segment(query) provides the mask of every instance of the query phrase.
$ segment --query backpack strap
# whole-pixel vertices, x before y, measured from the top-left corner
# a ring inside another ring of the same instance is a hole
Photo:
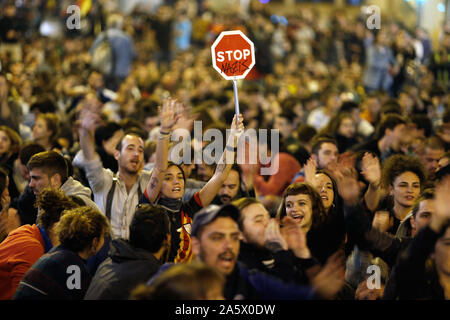
[[[105,211],[105,214],[109,221],[111,220],[111,214],[112,202],[115,190],[117,183],[117,178],[115,175],[113,176],[112,185],[107,195]]]

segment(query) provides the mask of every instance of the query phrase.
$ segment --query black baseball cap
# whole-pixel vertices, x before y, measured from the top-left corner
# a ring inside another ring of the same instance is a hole
[[[191,231],[191,236],[197,236],[198,231],[201,227],[210,223],[214,221],[218,216],[225,217],[231,217],[234,221],[238,222],[240,214],[240,212],[238,208],[231,204],[226,204],[221,206],[212,204],[206,207],[201,210],[195,215]]]

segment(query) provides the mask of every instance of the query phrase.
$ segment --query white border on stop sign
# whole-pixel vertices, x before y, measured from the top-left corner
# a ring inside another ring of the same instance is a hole
[[[230,31],[225,31],[221,32],[211,47],[212,61],[213,68],[217,71],[218,71],[221,76],[227,80],[237,80],[244,79],[253,67],[254,67],[255,63],[255,51],[253,42],[241,31],[239,30],[232,30]],[[251,48],[251,52],[252,62],[250,66],[248,68],[242,75],[238,76],[228,76],[222,72],[222,70],[216,65],[215,52],[215,48],[224,36],[229,35],[235,35],[237,34],[239,35],[243,38],[250,44]]]

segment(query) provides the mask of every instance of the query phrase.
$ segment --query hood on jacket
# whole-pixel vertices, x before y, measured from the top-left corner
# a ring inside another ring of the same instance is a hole
[[[82,197],[82,196],[86,197],[91,198],[91,190],[78,181],[74,179],[71,177],[69,177],[66,182],[62,185],[60,189],[65,192],[66,195],[73,196],[77,196]]]
[[[156,260],[155,256],[150,252],[143,249],[138,248],[134,248],[129,242],[123,239],[113,239],[110,245],[109,256],[114,262],[119,263],[131,260]]]

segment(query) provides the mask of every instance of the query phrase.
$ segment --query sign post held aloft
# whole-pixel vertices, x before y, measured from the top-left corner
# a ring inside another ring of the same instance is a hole
[[[253,42],[239,30],[235,30],[231,31],[223,31],[214,42],[211,48],[213,66],[219,73],[223,77],[227,80],[232,80],[233,84],[235,103],[235,110],[238,121],[239,121],[239,104],[238,97],[237,80],[245,78],[255,64],[255,54]]]

